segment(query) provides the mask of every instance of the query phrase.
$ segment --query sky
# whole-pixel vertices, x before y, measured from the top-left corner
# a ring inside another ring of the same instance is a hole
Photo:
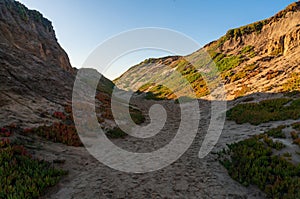
[[[108,39],[123,32],[138,28],[151,27],[165,28],[177,31],[193,39],[201,46],[219,38],[227,32],[227,30],[241,26],[260,20],[271,17],[279,11],[283,9],[296,0],[282,0],[278,1],[270,0],[254,0],[250,1],[234,0],[228,0],[226,1],[220,0],[211,1],[199,0],[95,0],[18,0],[30,9],[34,9],[39,11],[47,18],[52,21],[58,40],[60,44],[68,54],[73,67],[80,68],[93,50]],[[160,57],[172,54],[165,51],[148,49],[137,52],[133,52],[123,56],[113,62],[111,67],[102,73],[110,79],[114,79],[123,73],[130,67],[150,57]],[[192,49],[188,54],[198,49]]]

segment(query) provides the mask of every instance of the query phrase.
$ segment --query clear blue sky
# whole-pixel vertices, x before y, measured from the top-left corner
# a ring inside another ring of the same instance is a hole
[[[220,0],[211,1],[205,0],[103,0],[21,0],[19,1],[31,9],[35,9],[41,12],[47,18],[52,21],[57,36],[60,44],[67,52],[74,67],[80,68],[91,51],[107,39],[121,32],[136,28],[149,27],[159,27],[172,29],[184,33],[198,42],[201,46],[220,37],[225,34],[228,29],[237,27],[270,17],[296,0],[282,0],[278,1],[270,0],[254,0],[250,1],[236,0],[228,0],[226,1]],[[139,62],[148,57],[166,56],[166,52],[155,52],[146,52],[130,56],[126,59],[119,61],[120,67],[118,71],[108,71],[105,75],[112,79],[119,75],[132,65]]]

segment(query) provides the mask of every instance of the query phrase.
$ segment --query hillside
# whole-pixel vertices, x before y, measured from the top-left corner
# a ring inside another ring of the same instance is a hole
[[[0,116],[1,126],[8,125],[12,123],[25,124],[45,123],[48,119],[40,117],[41,111],[54,111],[59,110],[61,106],[71,99],[72,83],[74,79],[75,70],[71,66],[67,55],[57,42],[51,22],[43,17],[39,12],[29,10],[24,6],[18,2],[7,0],[0,0],[0,62],[1,66],[0,91],[1,105]]]
[[[72,90],[77,69],[73,68],[70,64],[69,59],[66,53],[59,44],[56,38],[55,32],[50,21],[37,11],[30,10],[20,3],[10,0],[0,0],[0,92],[0,126],[4,126],[13,124],[24,127],[29,127],[41,125],[49,125],[56,119],[51,116],[55,111],[63,111],[65,106],[71,103],[72,97]],[[115,85],[106,78],[102,78],[99,87],[99,92],[108,93]]]
[[[203,52],[207,52],[210,57],[214,62],[216,67],[225,86],[228,100],[253,93],[260,92],[274,93],[281,92],[288,92],[300,89],[299,71],[300,35],[300,1],[290,5],[271,18],[257,22],[238,28],[230,30],[221,38],[208,44],[198,51],[190,55],[184,57],[178,56],[173,56],[155,59],[149,59],[131,68],[120,77],[113,82],[121,89],[146,92],[151,93],[150,98],[167,98],[171,99],[186,95],[184,91],[186,86],[180,78],[174,76],[174,71],[180,72],[192,87],[197,97],[206,97],[213,89],[204,80],[207,62],[202,60]],[[176,86],[177,96],[171,91],[157,82],[163,82],[169,78]]]

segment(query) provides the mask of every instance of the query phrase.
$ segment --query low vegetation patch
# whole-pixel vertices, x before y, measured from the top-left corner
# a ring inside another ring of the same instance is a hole
[[[228,145],[228,149],[219,153],[220,163],[227,169],[230,176],[235,180],[246,186],[253,185],[257,185],[260,189],[266,193],[268,198],[300,198],[300,166],[293,164],[285,159],[291,157],[291,154],[284,154],[283,157],[275,155],[273,155],[273,148],[279,150],[285,146],[281,143],[273,146],[275,142],[269,140],[273,140],[268,137],[267,133],[249,138],[240,142]],[[266,144],[266,139],[268,143],[273,143],[273,144]]]
[[[129,110],[132,120],[137,124],[141,124],[145,122],[145,118],[143,114],[140,110],[131,108],[129,108]]]
[[[294,73],[292,74],[291,75],[291,76],[285,84],[283,84],[283,87],[284,91],[290,92],[295,91],[300,91],[300,73]]]
[[[256,125],[267,122],[272,121],[277,121],[291,119],[300,119],[300,99],[294,100],[287,98],[280,98],[278,99],[265,100],[258,103],[251,103],[239,104],[227,112],[227,119],[235,121],[239,124],[248,123]]]
[[[1,136],[0,145],[0,198],[38,198],[44,194],[45,190],[49,187],[53,186],[58,183],[62,176],[68,174],[62,170],[54,169],[50,163],[32,158],[32,157],[26,150],[23,146],[11,144],[9,139]],[[5,137],[8,135],[6,133]]]
[[[273,149],[280,150],[286,147],[285,146],[283,143],[282,143],[278,141],[275,141],[274,143],[273,139],[267,136],[264,136],[263,140],[265,144],[269,147]]]
[[[254,64],[250,64],[252,65],[248,65],[243,68],[244,69],[235,73],[233,73],[230,71],[229,73],[225,73],[224,76],[226,77],[230,77],[230,82],[234,82],[238,80],[242,79],[250,75],[251,74],[255,74],[256,72],[255,70],[258,66]]]
[[[275,128],[273,128],[266,132],[267,135],[272,137],[275,138],[286,138],[286,137],[282,130],[287,127],[285,126],[287,125],[282,125]]]
[[[292,126],[295,130],[300,131],[300,122],[299,122],[292,124]]]
[[[112,139],[123,138],[127,136],[128,135],[119,128],[113,128],[115,129],[108,130],[106,133],[107,137]]]
[[[69,146],[74,146],[78,147],[83,145],[81,142],[74,124],[72,114],[72,109],[69,105],[65,107],[65,112],[55,112],[53,113],[53,117],[58,119],[59,121],[52,124],[53,125],[47,126],[41,126],[36,128],[28,129],[24,129],[23,133],[26,134],[35,134],[46,139],[51,141],[65,144]]]
[[[73,120],[72,107],[69,105],[65,107],[64,112],[53,112],[53,117],[59,120],[51,125],[47,126],[46,125],[35,128],[29,129],[23,129],[23,133],[27,135],[30,134],[35,134],[46,139],[54,142],[61,143],[65,144],[69,146],[74,146],[76,147],[83,146],[78,134]],[[130,107],[129,110],[132,119],[136,124],[140,124],[144,122],[145,118],[140,110]],[[111,138],[121,138],[125,136],[117,129],[113,129],[106,133]],[[108,118],[113,118],[111,111],[110,106],[106,105],[109,107],[104,106],[103,112],[103,117]],[[104,122],[104,118],[98,118],[98,122]],[[0,130],[0,134],[2,133],[7,134],[6,130]],[[103,103],[108,101],[102,99]]]
[[[300,98],[300,91],[294,90],[295,91],[285,92],[284,95],[288,97],[293,97]]]
[[[239,56],[233,55],[227,55],[219,54],[214,60],[217,67],[219,71],[220,72],[224,72],[234,68],[238,66],[242,63],[242,55],[237,55]]]
[[[254,50],[254,46],[249,45],[245,46],[241,51],[241,55],[242,54],[250,58],[252,58],[256,56],[256,54]]]
[[[57,122],[52,125],[48,126],[41,126],[36,128],[30,129],[25,130],[25,133],[33,133],[38,135],[39,136],[51,141],[65,144],[69,146],[74,146],[79,147],[77,146],[82,146],[82,144],[78,135],[76,129],[74,125],[67,125],[63,123]]]

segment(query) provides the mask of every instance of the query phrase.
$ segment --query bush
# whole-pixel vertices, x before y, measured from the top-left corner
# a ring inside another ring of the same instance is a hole
[[[271,148],[278,150],[280,150],[286,147],[285,146],[283,143],[282,143],[278,141],[275,141],[275,142],[270,138],[266,136],[263,138],[264,141],[267,145],[268,146]]]
[[[300,131],[300,122],[299,122],[292,124],[292,126],[295,130]]]
[[[143,124],[141,123],[145,122],[145,117],[144,117],[142,112],[140,110],[131,108],[129,110],[132,120],[137,124]]]
[[[270,21],[266,20],[261,21],[257,22],[244,26],[240,27],[241,28],[232,29],[227,32],[225,36],[226,40],[233,39],[233,38],[236,39],[244,35],[254,33],[252,32],[260,33],[264,25],[265,25]]]
[[[234,68],[240,65],[242,62],[241,56],[240,56],[231,55],[227,56],[219,60],[220,57],[216,57],[218,58],[214,60],[218,69],[220,72],[224,72]]]
[[[254,48],[254,46],[248,45],[244,47],[241,51],[242,54],[247,54],[253,52]]]
[[[285,128],[287,127],[285,125],[281,125],[281,126],[271,129],[265,133],[267,134],[267,135],[272,137],[275,138],[286,138],[285,134],[281,131]]]
[[[288,158],[292,157],[292,154],[287,152],[283,154],[283,157],[288,157]]]
[[[115,129],[108,130],[106,133],[107,137],[110,138],[115,139],[119,138],[123,138],[127,136],[128,135],[119,128],[113,128]]]

